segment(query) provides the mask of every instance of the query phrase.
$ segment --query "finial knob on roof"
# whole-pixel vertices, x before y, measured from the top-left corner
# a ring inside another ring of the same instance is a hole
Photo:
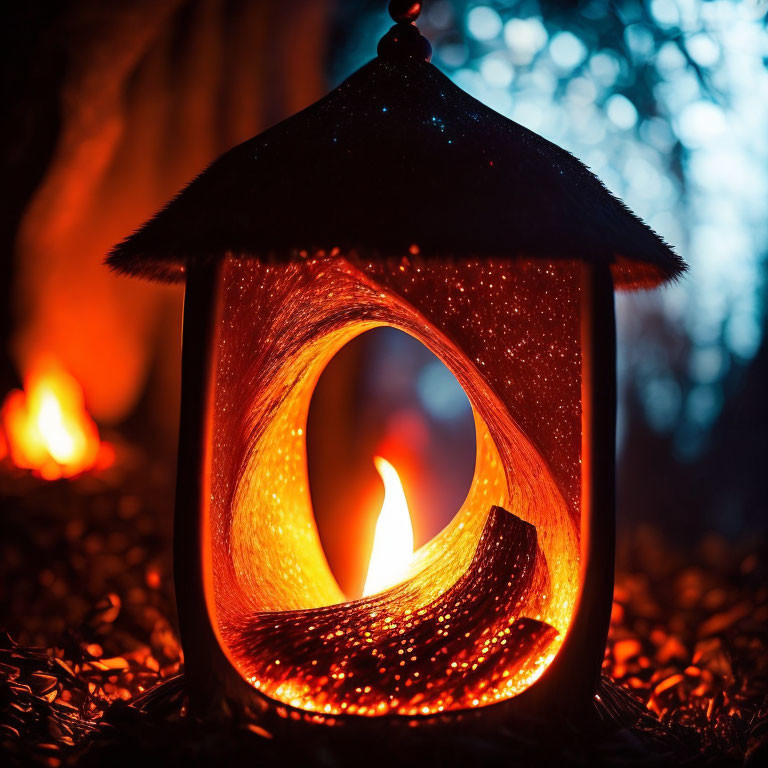
[[[422,3],[411,0],[390,0],[389,7],[389,12],[392,19],[398,23],[413,23],[418,17],[422,8]]]
[[[428,40],[422,36],[414,23],[421,11],[422,3],[411,0],[390,0],[389,7],[390,16],[396,22],[379,42],[377,50],[379,57],[386,59],[395,59],[414,58],[429,62],[431,60],[432,48]]]

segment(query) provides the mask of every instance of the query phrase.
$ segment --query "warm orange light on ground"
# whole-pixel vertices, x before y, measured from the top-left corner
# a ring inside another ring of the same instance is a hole
[[[103,468],[112,462],[112,447],[100,441],[97,427],[85,408],[82,389],[76,380],[52,360],[36,364],[25,378],[23,390],[13,390],[7,396],[0,411],[0,419],[7,444],[8,453],[13,464],[20,468],[32,470],[45,479],[50,480],[74,476],[94,467]]]
[[[373,545],[363,595],[368,596],[387,589],[405,578],[413,555],[413,531],[410,513],[402,484],[395,468],[386,460],[377,456],[373,460],[385,486],[385,495],[380,514],[377,521]]]

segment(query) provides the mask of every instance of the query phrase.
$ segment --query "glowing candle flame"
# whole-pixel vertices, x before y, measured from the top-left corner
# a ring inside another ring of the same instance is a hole
[[[25,391],[15,390],[9,393],[0,411],[0,421],[6,437],[8,453],[13,463],[20,468],[30,469],[47,480],[73,476],[91,468],[108,466],[112,460],[112,447],[100,441],[97,428],[84,406],[82,389],[76,381],[53,361],[46,361],[33,368],[25,379]]]
[[[394,467],[382,457],[374,457],[374,463],[381,477],[385,487],[385,496],[376,526],[375,534],[363,596],[367,596],[384,590],[402,580],[406,575],[413,553],[413,533],[411,517],[400,479]]]

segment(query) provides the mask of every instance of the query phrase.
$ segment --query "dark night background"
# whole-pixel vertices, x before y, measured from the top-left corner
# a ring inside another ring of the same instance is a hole
[[[23,644],[53,645],[64,627],[88,614],[87,601],[128,588],[131,576],[117,575],[133,532],[133,506],[144,504],[153,516],[130,565],[159,613],[171,613],[170,542],[179,384],[181,290],[113,277],[101,264],[106,252],[219,153],[309,104],[371,57],[388,22],[382,0],[129,0],[122,2],[15,3],[5,11],[2,29],[2,176],[6,189],[0,216],[0,401],[40,355],[52,355],[83,384],[87,405],[102,430],[129,446],[132,460],[115,475],[121,485],[115,563],[107,534],[85,547],[74,564],[70,550],[94,526],[113,526],[111,508],[80,501],[75,491],[16,490],[17,476],[4,480],[4,497],[36,499],[21,511],[4,501],[0,519],[6,529],[0,622]],[[700,579],[719,557],[763,583],[762,566],[744,566],[746,552],[763,552],[768,522],[768,344],[768,4],[760,0],[608,0],[435,0],[426,3],[419,27],[433,43],[435,64],[475,97],[576,154],[685,258],[691,269],[681,282],[652,293],[619,296],[619,431],[618,476],[619,571],[696,561]],[[468,404],[456,381],[421,345],[396,331],[378,330],[353,341],[330,365],[317,388],[308,427],[312,492],[324,546],[341,582],[353,588],[361,581],[364,555],[345,561],[345,526],[377,485],[371,457],[377,451],[399,458],[420,545],[436,533],[459,507],[472,477],[475,432]],[[140,635],[146,619],[135,614],[131,630]],[[63,590],[83,592],[79,599],[60,599]]]
[[[621,524],[655,523],[686,542],[711,529],[731,538],[764,531],[766,487],[765,255],[768,183],[768,148],[765,136],[766,46],[765,7],[761,3],[705,2],[436,2],[428,4],[421,23],[435,47],[434,62],[474,95],[570,149],[667,238],[692,266],[688,277],[662,294],[619,297],[621,385],[619,515]],[[97,419],[108,424],[142,421],[142,428],[164,437],[158,444],[173,456],[179,292],[114,279],[98,266],[104,251],[220,151],[313,99],[370,56],[387,21],[378,2],[286,4],[218,2],[16,4],[4,26],[3,177],[8,188],[2,213],[3,273],[1,390],[16,386],[33,349],[50,348],[82,382]],[[458,506],[471,474],[473,428],[462,395],[417,346],[381,332],[357,352],[383,364],[382,375],[349,385],[373,413],[361,415],[369,433],[348,438],[373,444],[414,408],[427,412],[421,462],[434,489],[441,489],[440,476],[459,478],[429,512],[437,526]],[[101,168],[82,167],[88,140],[102,153]],[[53,220],[64,210],[73,211],[70,230]],[[87,82],[89,62],[101,68],[101,82]],[[428,453],[445,442],[456,447],[436,459]],[[119,123],[117,139],[104,139],[112,120]],[[150,171],[130,166],[125,158],[153,167]],[[111,102],[94,89],[112,90]]]

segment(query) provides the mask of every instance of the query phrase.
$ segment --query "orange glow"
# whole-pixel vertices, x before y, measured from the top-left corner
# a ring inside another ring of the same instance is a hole
[[[85,408],[82,389],[76,380],[52,360],[34,366],[25,378],[24,390],[13,390],[7,396],[0,411],[0,417],[11,461],[19,468],[30,469],[47,481],[74,476],[94,467],[102,468],[111,463],[112,447],[100,441],[97,427]]]
[[[377,456],[373,460],[385,486],[385,495],[380,514],[377,521],[373,546],[362,596],[367,596],[387,589],[406,577],[413,554],[413,531],[411,517],[401,481],[394,467],[386,460]]]
[[[558,652],[571,620],[578,582],[578,526],[546,460],[517,424],[526,414],[514,405],[529,376],[536,382],[558,381],[557,398],[568,378],[535,367],[542,361],[577,361],[578,325],[563,333],[559,314],[553,317],[552,337],[568,354],[551,356],[519,342],[529,331],[525,321],[508,322],[506,305],[530,295],[532,315],[541,289],[566,291],[571,275],[533,265],[528,271],[505,264],[463,264],[453,299],[476,277],[479,306],[504,308],[505,315],[487,322],[494,336],[475,342],[471,325],[455,327],[452,339],[425,315],[435,294],[444,302],[445,267],[422,264],[394,272],[398,291],[388,289],[347,260],[309,261],[280,267],[232,258],[225,263],[213,416],[210,500],[205,527],[209,534],[203,565],[211,585],[206,604],[223,650],[244,680],[269,699],[318,715],[426,715],[485,706],[517,696],[540,676]],[[306,467],[306,419],[315,383],[328,362],[350,339],[381,324],[399,328],[424,343],[450,369],[466,392],[475,414],[477,448],[474,477],[464,503],[444,530],[414,553],[395,585],[351,601],[341,591],[328,566],[314,520]],[[555,401],[550,411],[542,411],[541,424],[553,423],[553,413],[565,412],[577,425],[580,412]],[[545,445],[548,432],[532,417],[532,433]],[[561,437],[551,463],[570,456]],[[503,351],[522,349],[512,370]],[[526,403],[541,404],[541,383]],[[503,295],[485,300],[481,292],[492,288]],[[456,316],[464,324],[468,311]]]
[[[219,154],[314,101],[327,91],[323,72],[329,15],[326,2],[302,2],[300,13],[278,14],[279,2],[225,3],[221,0],[192,4],[188,13],[179,0],[122,4],[91,18],[62,55],[66,60],[55,101],[58,105],[56,140],[45,174],[25,210],[15,243],[13,288],[15,319],[11,351],[21,371],[28,371],[42,350],[56,357],[83,388],[90,412],[100,423],[119,424],[138,403],[152,370],[148,401],[151,415],[167,436],[175,436],[179,392],[180,348],[178,333],[182,297],[179,287],[117,279],[101,263],[111,247],[155,212],[184,184]],[[285,34],[302,43],[272,50],[252,43],[267,30],[276,39]]]

